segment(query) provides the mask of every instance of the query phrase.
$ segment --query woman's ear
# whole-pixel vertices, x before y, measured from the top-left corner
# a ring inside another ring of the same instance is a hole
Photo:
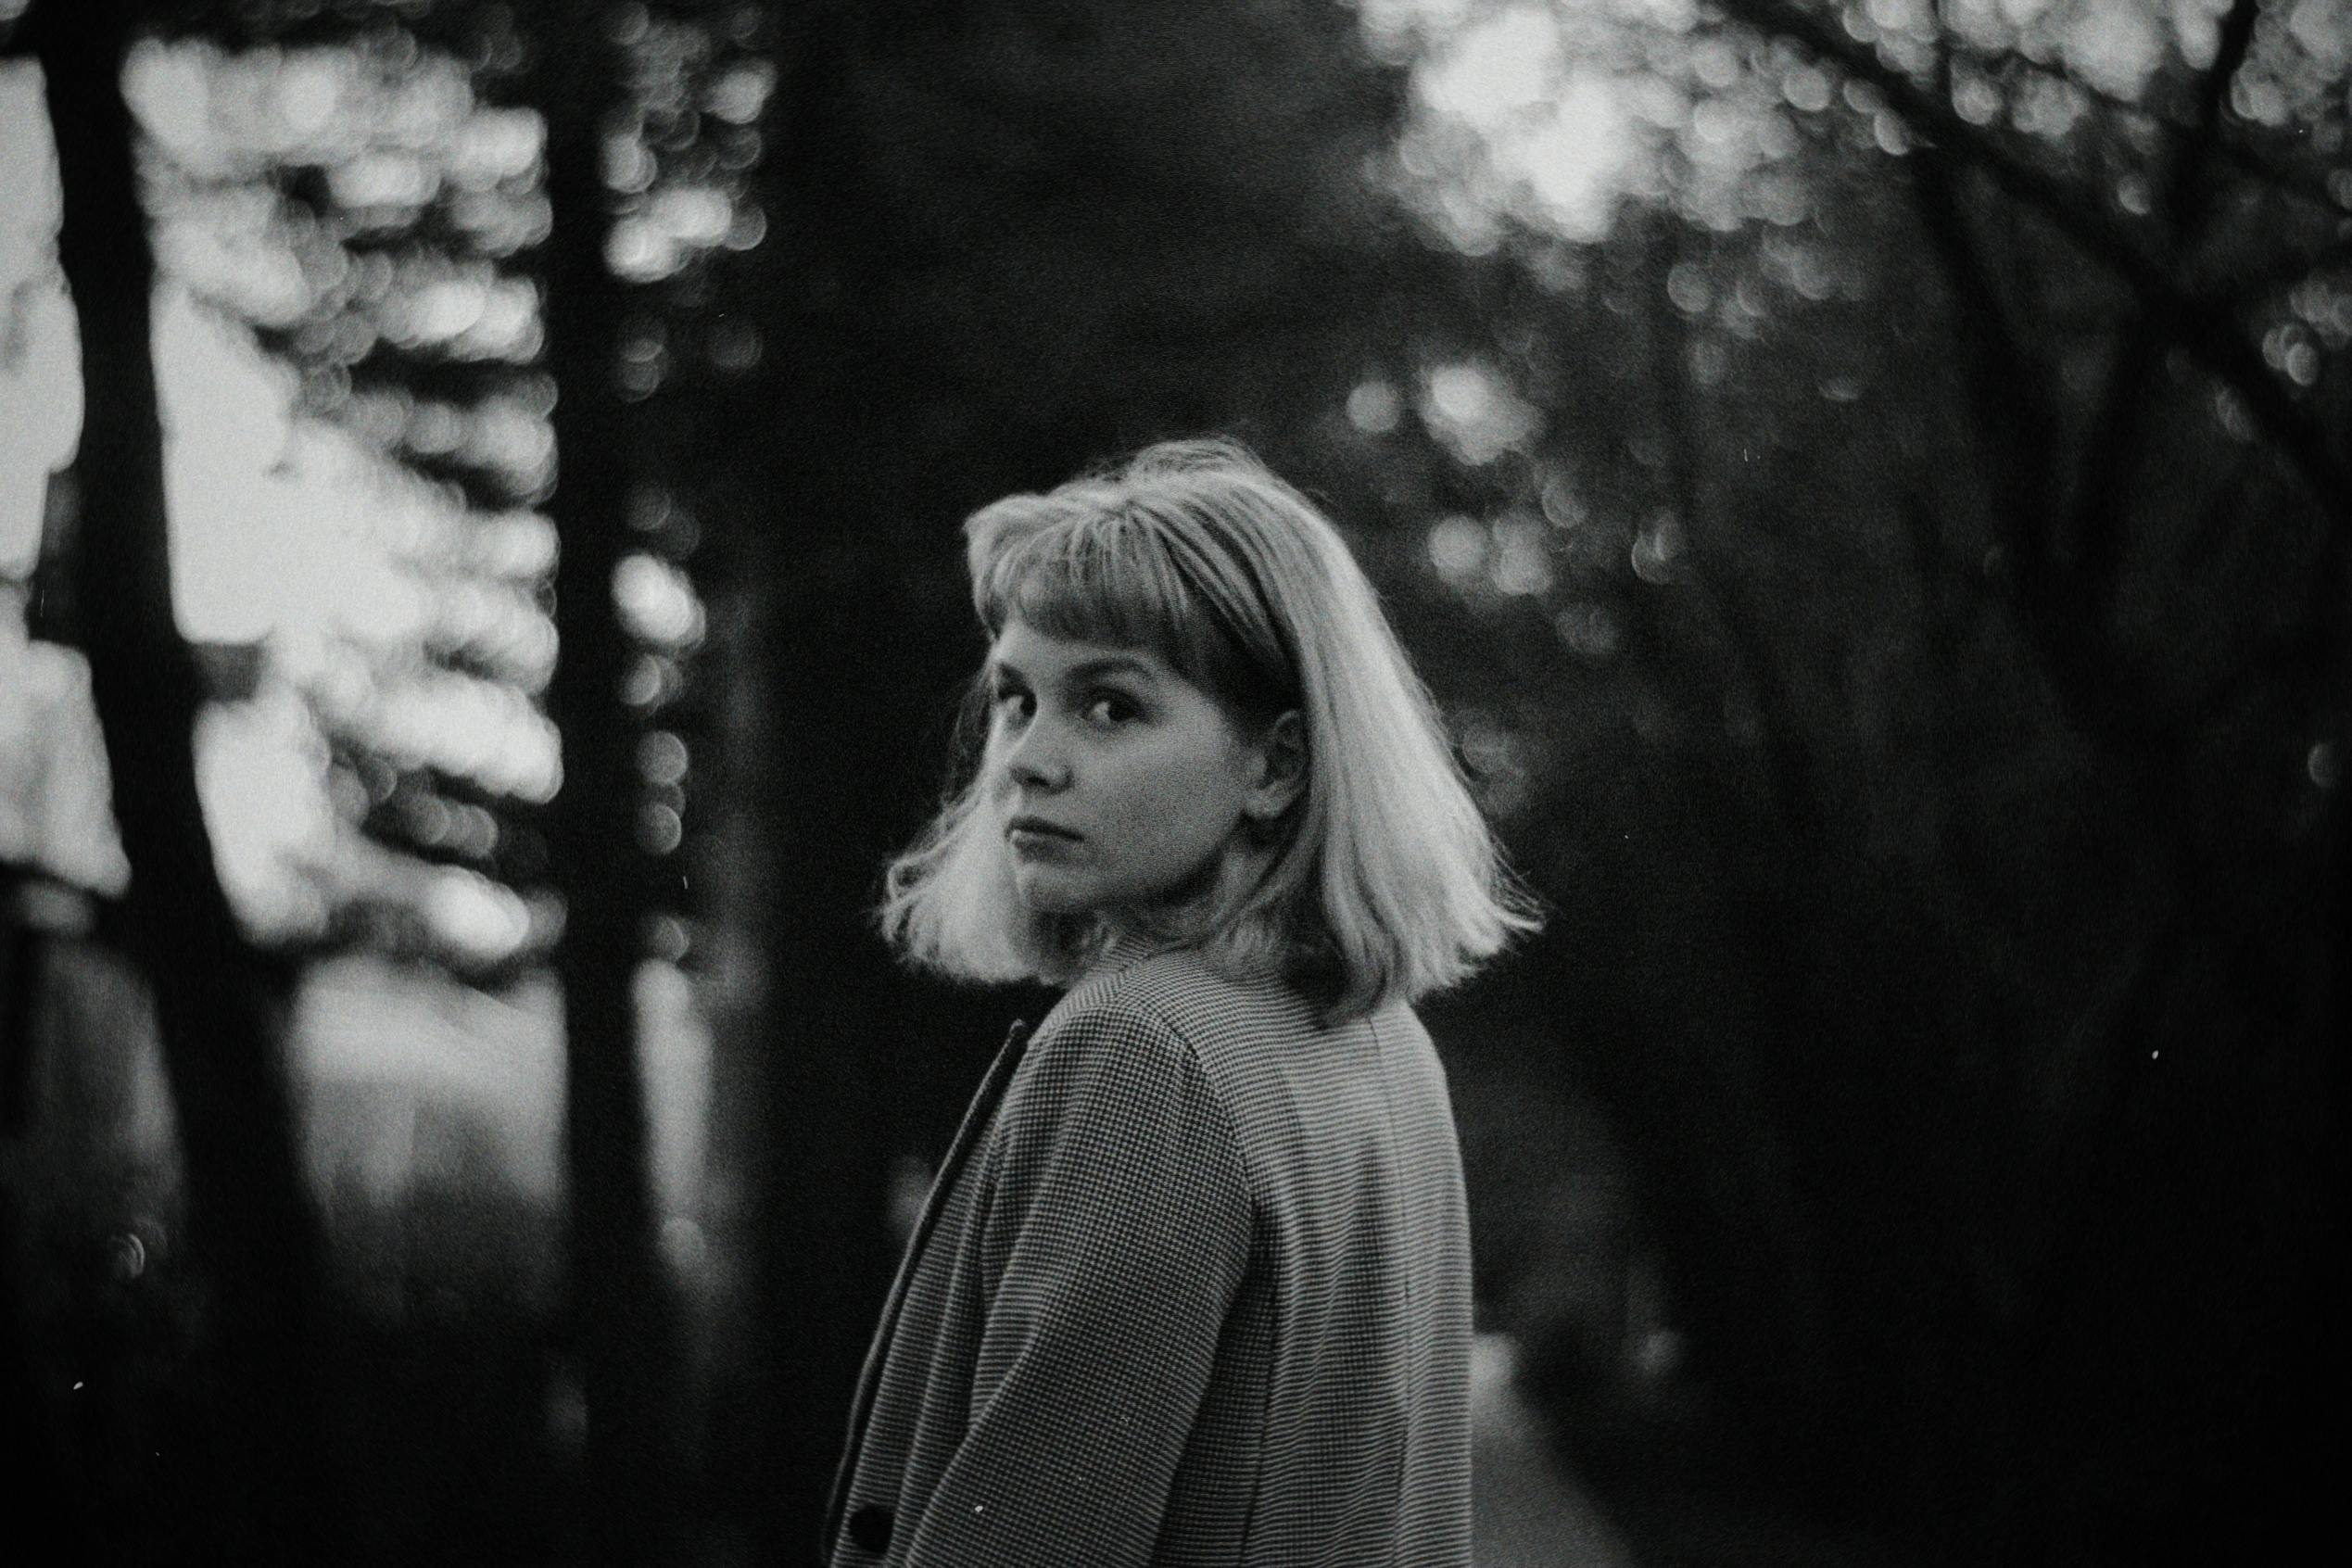
[[[1244,803],[1244,813],[1258,825],[1271,824],[1289,809],[1306,786],[1307,758],[1303,720],[1297,710],[1287,710],[1265,729],[1253,748],[1256,778]]]

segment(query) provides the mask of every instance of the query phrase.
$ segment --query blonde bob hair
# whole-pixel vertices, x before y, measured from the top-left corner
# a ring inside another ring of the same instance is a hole
[[[1136,933],[1160,947],[1196,946],[1227,970],[1273,965],[1339,1018],[1448,986],[1536,921],[1532,902],[1511,876],[1454,761],[1428,692],[1410,667],[1359,565],[1318,508],[1237,443],[1206,439],[1153,445],[1112,471],[1082,476],[1043,495],[1018,494],[982,508],[965,524],[974,606],[992,639],[1016,619],[1046,637],[1150,651],[1215,701],[1244,733],[1258,734],[1286,711],[1300,714],[1305,782],[1296,799],[1274,823],[1242,825],[1205,893]],[[964,779],[917,843],[890,866],[879,916],[885,936],[907,961],[962,979],[1069,982],[1100,955],[1111,936],[1100,917],[1032,912],[1016,894],[993,735],[983,733],[987,689],[977,681],[966,705]]]

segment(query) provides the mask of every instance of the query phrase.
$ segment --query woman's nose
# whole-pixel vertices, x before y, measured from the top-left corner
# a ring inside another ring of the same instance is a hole
[[[1069,770],[1067,761],[1059,757],[1043,733],[1046,726],[1033,723],[1011,749],[1006,757],[1007,773],[1013,781],[1024,788],[1045,790],[1058,790],[1069,783]]]

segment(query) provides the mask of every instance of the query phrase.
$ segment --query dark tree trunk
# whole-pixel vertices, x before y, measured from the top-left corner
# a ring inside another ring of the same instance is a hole
[[[778,347],[758,391],[777,437],[761,448],[751,481],[776,513],[743,529],[740,577],[750,597],[742,637],[751,700],[760,708],[737,719],[747,827],[776,864],[738,869],[735,898],[753,942],[762,998],[722,1064],[737,1104],[718,1133],[742,1170],[755,1215],[748,1312],[764,1342],[750,1350],[743,1423],[764,1560],[813,1562],[854,1382],[888,1283],[886,1093],[894,1043],[905,1033],[904,995],[866,915],[892,832],[895,798],[941,628],[910,623],[904,553],[936,483],[884,410],[903,405],[878,372],[872,289],[884,266],[859,228],[866,168],[854,107],[868,20],[854,5],[814,4],[797,9],[779,44],[773,153],[763,168],[779,299]]]
[[[567,915],[555,959],[566,1003],[567,1176],[570,1184],[572,1299],[588,1407],[587,1539],[597,1562],[630,1565],[661,1559],[672,1526],[676,1457],[673,1314],[656,1249],[649,1184],[649,1136],[632,981],[642,955],[648,875],[637,836],[636,729],[618,696],[630,642],[614,611],[613,572],[624,552],[627,467],[621,406],[613,378],[626,290],[605,263],[610,202],[601,179],[601,115],[622,96],[620,65],[601,22],[542,10],[550,194],[555,221],[547,254],[549,361],[561,393],[552,416],[561,474],[551,510],[563,542],[556,580],[560,658],[547,705],[563,738],[564,779],[548,821],[554,879]]]
[[[320,1228],[298,1170],[288,1081],[281,1054],[283,974],[242,939],[219,881],[196,789],[191,741],[203,693],[197,666],[173,622],[161,440],[150,338],[153,261],[133,174],[132,122],[120,87],[128,7],[112,0],[40,6],[32,18],[62,176],[59,258],[79,314],[85,411],[80,454],[82,512],[74,570],[95,703],[109,762],[115,813],[133,877],[126,907],[132,948],[150,984],[185,1170],[192,1256],[212,1301],[205,1441],[164,1502],[203,1500],[207,1517],[180,1524],[195,1560],[313,1562],[345,1555],[323,1435]]]
[[[28,1128],[38,991],[42,980],[44,934],[21,907],[19,890],[27,879],[19,869],[0,863],[0,1143],[11,1166],[22,1170],[19,1144]],[[0,1430],[39,1432],[44,1419],[33,1359],[19,1326],[26,1297],[24,1263],[28,1251],[18,1204],[0,1202],[0,1333],[7,1342],[0,1356]],[[50,1510],[66,1498],[70,1512],[86,1505],[80,1477],[47,1443],[24,1444],[25,1460],[16,1478],[28,1497],[47,1499]],[[78,1520],[49,1537],[59,1562],[77,1565],[91,1561],[85,1530]]]

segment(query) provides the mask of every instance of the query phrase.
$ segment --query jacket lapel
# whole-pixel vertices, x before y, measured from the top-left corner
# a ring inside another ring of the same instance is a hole
[[[946,1200],[977,1143],[987,1128],[1025,1049],[1031,1029],[1026,1021],[1015,1021],[965,1115],[931,1185],[896,1274],[863,1368],[851,1411],[848,1439],[835,1476],[826,1517],[822,1550],[830,1558],[888,1351],[893,1338],[907,1289]]]

